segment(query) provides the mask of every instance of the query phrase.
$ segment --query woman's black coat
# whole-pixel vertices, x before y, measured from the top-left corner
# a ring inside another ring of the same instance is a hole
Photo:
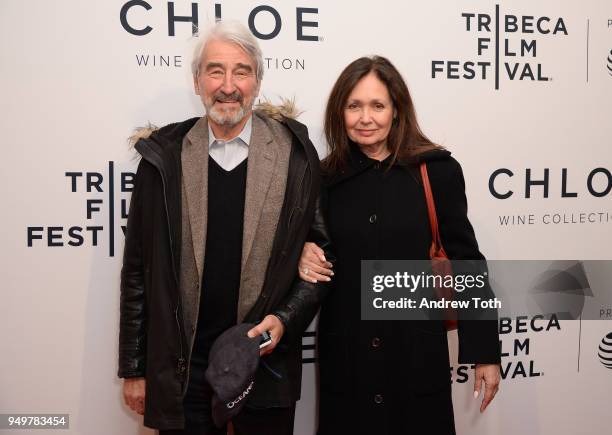
[[[441,321],[360,321],[360,260],[365,259],[428,259],[431,235],[424,193],[417,166],[394,165],[386,172],[389,160],[378,162],[365,156],[356,146],[352,144],[349,168],[327,179],[327,221],[337,261],[334,267],[333,287],[322,307],[318,332],[318,354],[320,374],[319,434],[454,434],[449,355],[446,331]],[[461,167],[448,151],[432,151],[421,155],[420,160],[426,161],[436,203],[442,242],[450,259],[484,259],[478,248],[473,229],[467,217],[467,204]],[[459,323],[459,363],[499,363],[500,355],[497,325],[495,321],[474,321]]]

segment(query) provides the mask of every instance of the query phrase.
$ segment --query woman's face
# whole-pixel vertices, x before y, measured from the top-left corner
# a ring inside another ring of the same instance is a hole
[[[394,109],[387,87],[374,73],[370,72],[358,82],[348,97],[344,110],[344,118],[346,130],[349,138],[361,146],[371,146],[381,144],[386,145],[387,138],[393,121]]]

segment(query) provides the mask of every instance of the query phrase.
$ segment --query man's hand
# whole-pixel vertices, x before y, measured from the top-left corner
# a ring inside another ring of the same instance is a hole
[[[484,396],[480,408],[480,412],[482,413],[493,399],[498,391],[499,390],[500,376],[500,366],[497,364],[476,364],[475,370],[474,397],[476,400],[481,390],[483,380],[485,382],[485,389]]]
[[[263,321],[250,330],[249,330],[247,335],[252,338],[262,335],[264,331],[269,331],[272,341],[269,345],[260,350],[260,356],[262,356],[271,353],[281,339],[284,333],[284,326],[278,317],[274,315],[267,315],[263,320]]]
[[[144,378],[125,378],[123,385],[123,392],[124,400],[127,406],[140,415],[144,415],[145,393],[145,389],[146,387]]]

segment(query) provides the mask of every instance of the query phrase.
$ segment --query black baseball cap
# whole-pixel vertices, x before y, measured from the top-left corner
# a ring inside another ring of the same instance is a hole
[[[246,333],[256,325],[251,323],[243,323],[227,329],[217,338],[210,350],[208,367],[205,374],[206,379],[212,388],[214,393],[212,399],[212,414],[215,425],[220,428],[237,415],[244,406],[255,385],[255,376],[259,363],[259,345],[260,341],[259,337],[249,338]]]

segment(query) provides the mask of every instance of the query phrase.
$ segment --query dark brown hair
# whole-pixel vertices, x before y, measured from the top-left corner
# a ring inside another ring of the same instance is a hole
[[[411,97],[406,84],[399,72],[387,58],[380,56],[362,57],[354,61],[345,68],[338,78],[330,94],[326,108],[324,130],[330,152],[323,162],[323,168],[326,173],[331,174],[338,172],[347,166],[349,155],[349,141],[344,120],[345,107],[350,94],[358,82],[372,71],[386,86],[393,103],[396,113],[388,136],[387,145],[392,155],[391,166],[396,162],[407,164],[417,155],[423,152],[434,149],[443,149],[425,136],[419,127]]]

